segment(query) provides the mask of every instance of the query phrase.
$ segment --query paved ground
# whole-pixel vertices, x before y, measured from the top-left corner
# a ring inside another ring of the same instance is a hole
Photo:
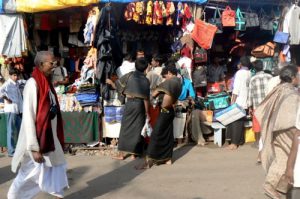
[[[237,151],[228,151],[222,148],[218,148],[213,145],[209,145],[209,147],[200,147],[186,146],[175,149],[174,155],[175,163],[171,166],[155,166],[148,170],[142,171],[135,171],[134,166],[142,162],[142,159],[121,161],[113,160],[109,157],[99,156],[85,156],[81,155],[71,156],[67,156],[70,187],[66,192],[66,199],[90,199],[94,198],[117,199],[129,199],[133,198],[142,199],[166,199],[170,198],[175,199],[265,199],[262,190],[261,185],[264,179],[264,174],[261,167],[255,165],[255,162],[257,150],[248,145],[242,147]],[[14,176],[10,171],[10,159],[0,155],[0,199],[4,198]],[[40,194],[37,199],[45,199],[52,198],[45,194]]]

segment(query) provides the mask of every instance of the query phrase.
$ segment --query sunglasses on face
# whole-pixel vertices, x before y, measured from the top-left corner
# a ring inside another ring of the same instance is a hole
[[[53,61],[51,62],[42,62],[42,65],[44,63],[48,63],[52,65],[53,66],[57,64],[57,61]]]

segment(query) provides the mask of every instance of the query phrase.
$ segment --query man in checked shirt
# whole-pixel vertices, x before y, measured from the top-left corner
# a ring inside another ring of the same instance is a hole
[[[272,77],[273,76],[263,71],[263,65],[262,61],[258,60],[257,60],[253,62],[254,69],[256,70],[256,73],[250,80],[249,86],[248,103],[249,110],[250,116],[251,114],[253,118],[253,122],[252,126],[253,130],[255,133],[256,140],[259,140],[260,136],[260,128],[258,123],[253,116],[253,113],[258,105],[263,101],[267,94],[267,85],[269,81]],[[260,164],[261,162],[260,155],[260,151],[257,159],[257,163]],[[259,150],[259,152],[262,147],[260,143]]]

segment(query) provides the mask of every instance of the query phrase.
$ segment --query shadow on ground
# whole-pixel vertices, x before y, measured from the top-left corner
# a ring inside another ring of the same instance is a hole
[[[11,173],[11,166],[9,166],[11,165],[0,168],[0,184],[5,183],[8,181],[9,181],[15,177],[15,175],[12,171]]]
[[[146,170],[138,171],[134,169],[135,166],[140,164],[144,161],[139,159],[132,161],[123,166],[119,167],[120,162],[116,162],[116,166],[117,168],[110,172],[87,182],[87,187],[82,190],[80,190],[65,197],[66,198],[91,198],[95,198],[125,186],[131,181],[138,176],[142,174]],[[177,161],[191,150],[193,146],[183,146],[173,151],[173,162]],[[76,181],[81,179],[76,177]],[[197,199],[202,199],[200,198],[194,198]],[[77,169],[72,169],[75,170]]]

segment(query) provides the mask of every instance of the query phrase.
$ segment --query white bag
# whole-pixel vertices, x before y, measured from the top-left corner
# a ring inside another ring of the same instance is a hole
[[[144,126],[141,132],[141,135],[144,137],[150,137],[153,130],[150,124],[148,119],[147,118]]]

